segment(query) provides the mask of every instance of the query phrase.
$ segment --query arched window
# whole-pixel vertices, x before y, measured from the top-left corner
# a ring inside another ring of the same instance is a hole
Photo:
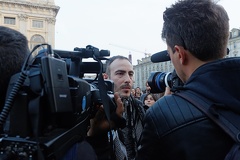
[[[30,44],[30,50],[32,50],[36,45],[40,44],[45,43],[45,39],[40,35],[34,35],[31,37]],[[43,48],[39,48],[32,54],[37,55],[35,54],[39,53],[37,52]]]

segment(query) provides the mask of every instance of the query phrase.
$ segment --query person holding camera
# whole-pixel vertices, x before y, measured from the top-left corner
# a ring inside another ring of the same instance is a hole
[[[237,112],[240,105],[240,85],[237,78],[240,72],[240,58],[224,58],[227,53],[227,47],[229,35],[229,18],[227,13],[223,7],[210,0],[181,0],[172,5],[163,12],[163,21],[162,38],[166,41],[168,53],[178,76],[185,84],[173,93],[162,97],[151,107],[148,110],[145,116],[142,137],[136,160],[137,159],[162,159],[166,160],[175,159],[182,160],[207,159],[216,160],[223,159],[231,148],[234,142],[224,131],[202,112],[191,103],[176,94],[186,93],[190,91],[194,93],[226,107],[230,110]]]
[[[10,80],[11,76],[21,71],[22,66],[25,60],[29,53],[28,42],[26,37],[21,33],[20,32],[10,28],[2,26],[0,26],[0,74],[1,72],[0,85],[1,89],[0,90],[0,110],[1,112],[5,102],[7,90],[8,88],[8,84]]]
[[[131,90],[133,85],[133,73],[134,75],[133,67],[129,59],[123,56],[117,55],[119,56],[114,56],[109,59],[106,64],[106,72],[103,78],[112,80],[114,83],[114,91],[121,97],[122,103],[118,102],[118,108],[121,108],[121,104],[124,108],[124,110],[122,113],[117,111],[115,112],[121,113],[117,116],[124,118],[126,122],[125,126],[121,128],[116,128],[111,132],[114,134],[113,139],[113,156],[109,157],[112,153],[104,154],[106,150],[111,150],[110,143],[106,144],[106,138],[107,132],[103,132],[107,127],[106,123],[106,119],[102,121],[99,117],[104,117],[99,115],[94,117],[91,127],[88,133],[88,141],[94,148],[99,159],[119,159],[121,160],[126,159],[130,160],[135,158],[137,151],[138,146],[139,148],[139,143],[142,132],[143,126],[143,120],[145,113],[145,111],[143,107],[143,103],[139,100],[135,99],[131,94]]]

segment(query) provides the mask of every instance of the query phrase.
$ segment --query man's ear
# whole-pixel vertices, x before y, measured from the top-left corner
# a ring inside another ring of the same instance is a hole
[[[104,79],[108,79],[110,77],[105,73],[103,73],[103,77]]]
[[[187,54],[185,49],[181,46],[175,45],[177,46],[174,46],[175,51],[178,53],[178,57],[181,63],[182,64],[186,64],[187,62]]]

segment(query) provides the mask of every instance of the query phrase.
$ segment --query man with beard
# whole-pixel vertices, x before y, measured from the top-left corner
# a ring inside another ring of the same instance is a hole
[[[117,129],[111,132],[114,134],[113,138],[114,150],[114,154],[116,159],[129,159],[127,160],[135,159],[136,154],[143,127],[143,123],[142,123],[145,113],[142,102],[136,99],[131,95],[131,91],[133,84],[133,77],[134,73],[132,65],[128,58],[118,55],[119,56],[114,56],[109,59],[106,64],[106,72],[103,78],[112,80],[114,83],[114,92],[117,92],[121,98],[123,103],[124,109],[123,114],[118,116],[125,118],[126,122],[126,126],[121,129]],[[103,151],[103,148],[95,145],[97,140],[99,145],[104,146],[100,144],[105,142],[99,142],[105,138],[100,138],[99,133],[93,132],[92,129],[96,128],[96,126],[92,126],[88,133],[89,136],[95,136],[96,141],[89,141],[94,147],[99,159],[106,159],[106,157],[100,157],[99,154],[101,155],[103,154],[99,150],[100,147]],[[95,118],[92,120],[99,123],[99,119]]]

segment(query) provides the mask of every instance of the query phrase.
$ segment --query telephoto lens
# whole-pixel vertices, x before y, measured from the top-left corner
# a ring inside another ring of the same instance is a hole
[[[166,87],[170,87],[171,89],[172,85],[172,73],[170,72],[151,72],[151,74],[148,80],[148,84],[151,88],[150,92],[153,93],[160,93],[164,92]]]

